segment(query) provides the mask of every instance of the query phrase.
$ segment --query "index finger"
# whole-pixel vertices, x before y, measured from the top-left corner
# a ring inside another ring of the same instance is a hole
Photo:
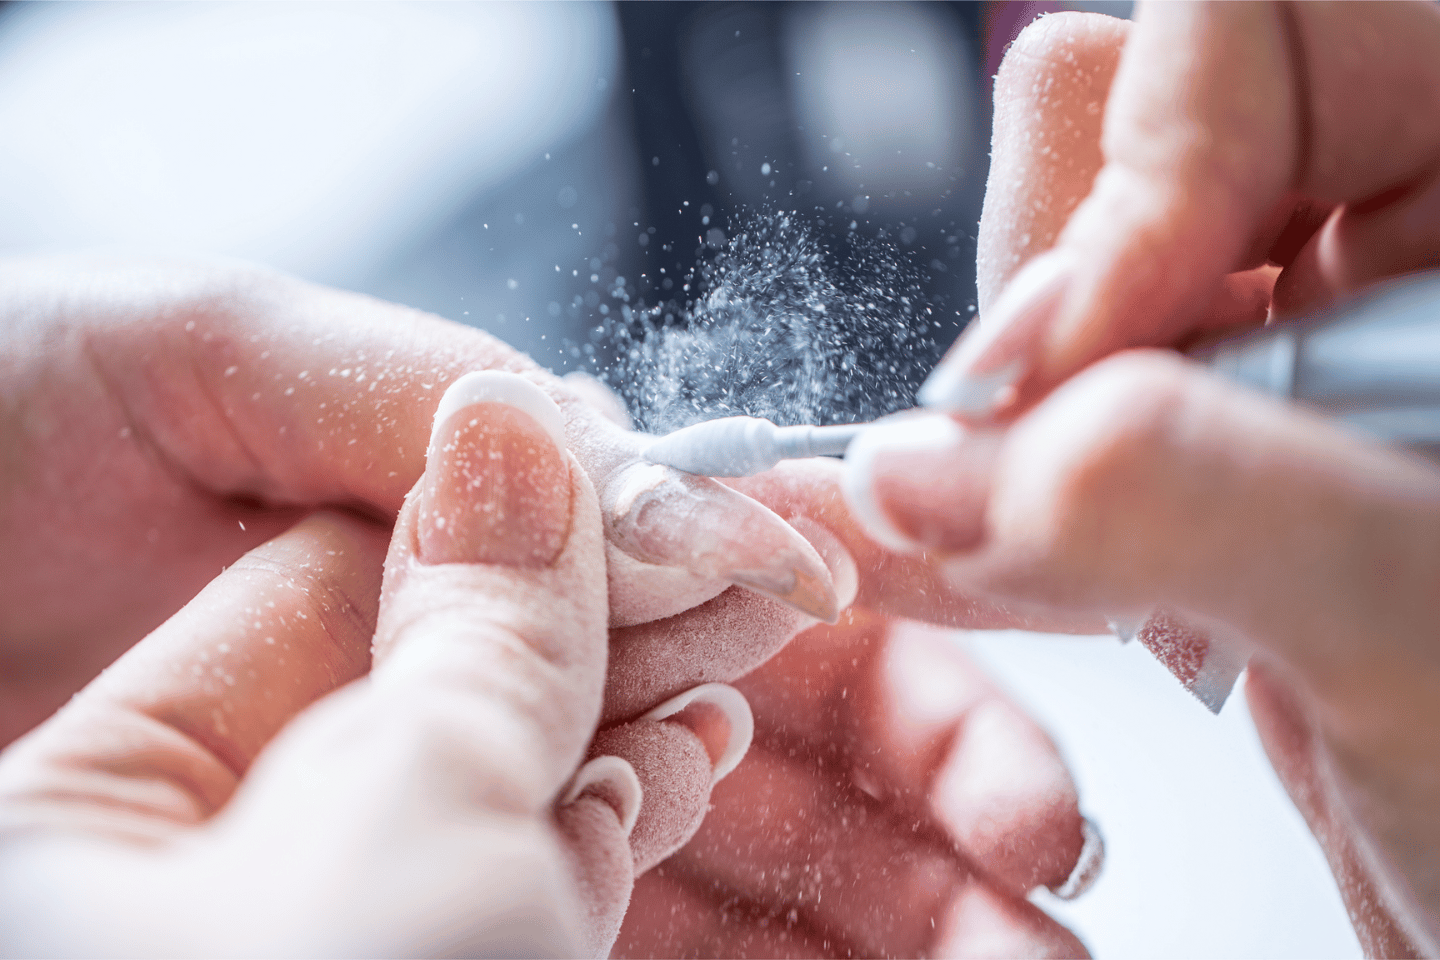
[[[1358,248],[1378,235],[1344,225],[1374,215],[1366,204],[1424,212],[1438,203],[1434,181],[1440,166],[1440,55],[1440,12],[1433,4],[1301,5],[1277,4],[1144,4],[1128,37],[1106,107],[1102,143],[1104,166],[1051,249],[1016,276],[966,350],[957,350],[928,398],[942,405],[963,395],[987,410],[1011,395],[1035,396],[1102,356],[1128,346],[1172,343],[1209,311],[1227,275],[1275,252],[1299,199],[1322,209],[1329,204],[1354,204],[1336,213],[1299,260],[1314,291],[1294,299],[1299,303],[1378,278],[1377,271],[1414,269],[1440,252],[1434,229],[1388,230],[1382,257],[1361,255]]]

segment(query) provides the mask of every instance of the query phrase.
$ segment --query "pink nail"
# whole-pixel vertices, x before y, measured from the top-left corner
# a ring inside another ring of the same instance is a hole
[[[935,413],[883,420],[865,429],[847,450],[841,486],[851,510],[871,538],[892,551],[911,554],[926,551],[953,553],[974,548],[980,542],[994,445],[989,439],[974,441],[974,434],[944,414]]]
[[[557,405],[537,385],[517,375],[493,370],[461,376],[444,394],[437,412],[424,476],[419,487],[418,555],[427,563],[486,563],[545,568],[558,556],[568,536],[571,515],[569,462],[564,446],[563,417]]]
[[[834,623],[841,609],[830,571],[813,546],[776,514],[737,492],[708,478],[692,476],[661,465],[636,462],[609,476],[601,496],[610,541],[628,555],[648,564],[682,567],[699,576],[724,580],[777,600],[825,622]]]

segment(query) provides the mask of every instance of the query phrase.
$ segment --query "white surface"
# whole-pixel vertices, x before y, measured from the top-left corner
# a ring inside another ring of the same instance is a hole
[[[456,198],[505,180],[594,121],[608,98],[617,63],[617,30],[610,7],[597,4],[29,4],[6,11],[0,38],[0,251],[102,246],[219,254],[255,260],[320,281],[347,286],[448,212]]]
[[[1053,637],[1015,632],[974,632],[961,642],[1053,734],[1077,780],[1083,809],[1100,826],[1108,848],[1101,879],[1079,900],[1067,903],[1045,895],[1036,902],[1079,934],[1096,956],[1113,959],[1133,957],[1359,957],[1361,953],[1323,856],[1271,769],[1249,719],[1242,685],[1216,718],[1185,692],[1137,643],[1122,645],[1112,638]]]

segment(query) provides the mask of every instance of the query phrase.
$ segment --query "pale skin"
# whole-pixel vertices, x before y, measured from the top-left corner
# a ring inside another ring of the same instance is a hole
[[[976,377],[1015,363],[1020,375],[989,418],[967,418],[964,442],[888,461],[874,487],[893,524],[949,560],[953,581],[989,595],[1077,612],[1136,612],[1162,605],[1259,647],[1246,689],[1257,727],[1280,776],[1325,850],[1366,953],[1393,957],[1440,952],[1440,649],[1434,627],[1440,615],[1440,473],[1433,465],[1357,439],[1312,417],[1221,383],[1169,351],[1208,331],[1301,314],[1387,277],[1440,264],[1440,15],[1433,4],[1143,4],[1133,24],[1093,15],[1054,15],[1029,26],[1010,50],[997,78],[993,167],[980,231],[980,328],[957,354]],[[1047,273],[1053,281],[1024,303],[1000,293]]]
[[[905,609],[951,625],[1077,627],[1076,619],[1021,619],[947,586],[926,562],[884,552],[849,517],[836,487],[836,464],[811,464],[731,486],[652,470],[635,483],[637,441],[528,360],[479,332],[401,308],[237,265],[44,260],[5,263],[0,513],[0,621],[5,741],[32,729],[0,756],[0,880],[5,950],[20,953],[266,954],[605,953],[614,941],[636,877],[685,842],[699,825],[727,728],[702,710],[646,721],[643,711],[697,684],[743,677],[814,621],[859,599],[873,610]],[[899,884],[850,889],[890,919],[883,930],[856,914],[818,911],[814,879],[756,884],[754,849],[697,847],[677,874],[639,892],[626,943],[671,943],[686,930],[644,919],[688,888],[687,923],[842,953],[848,943],[891,954],[987,943],[1006,953],[1083,954],[1082,945],[1023,899],[1031,887],[1064,883],[1081,852],[1081,817],[1074,787],[1050,740],[948,646],[855,612],[836,630],[807,634],[808,656],[778,661],[745,689],[758,703],[756,756],[734,773],[730,818],[741,822],[759,790],[774,811],[823,799],[869,810],[868,844],[878,852],[909,843],[926,898]],[[560,405],[568,450],[560,450],[534,420],[501,403],[477,403],[430,432],[439,398],[461,373],[493,367],[519,372]],[[644,791],[635,830],[627,835],[625,791],[604,779],[572,799],[566,788],[582,763],[599,754],[628,760]],[[907,724],[906,677],[942,671],[952,679],[917,729]],[[800,738],[783,750],[786,790],[752,772],[777,761],[780,737]],[[1019,749],[1031,775],[997,779],[990,766]],[[786,932],[762,920],[792,913]],[[834,704],[834,683],[856,692]],[[696,552],[675,528],[704,540]]]

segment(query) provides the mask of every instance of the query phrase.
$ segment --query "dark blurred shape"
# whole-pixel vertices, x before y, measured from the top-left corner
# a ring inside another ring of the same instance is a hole
[[[972,314],[974,299],[974,237],[986,175],[989,107],[978,72],[980,4],[696,4],[622,2],[619,7],[636,147],[643,177],[644,225],[655,230],[639,251],[640,292],[651,301],[662,295],[660,267],[669,278],[692,268],[712,230],[727,230],[744,211],[795,210],[842,260],[854,242],[888,241],[925,276],[925,294],[939,306],[933,338],[947,345]],[[939,93],[940,101],[925,106],[937,112],[954,139],[930,156],[901,156],[885,170],[860,170],[836,129],[846,119],[850,133],[872,134],[872,155],[888,147],[890,112],[907,107],[906,98]],[[855,106],[855,90],[827,89],[848,66],[850,76],[920,76],[923,89],[886,91],[891,101],[871,100],[842,118],[824,114],[827,103]],[[926,85],[926,72],[942,74]]]
[[[617,277],[633,299],[684,306],[698,289],[684,290],[687,275],[724,245],[736,226],[759,213],[794,211],[832,253],[835,264],[860,261],[856,249],[890,244],[935,308],[923,321],[934,347],[917,349],[915,330],[894,339],[896,355],[870,358],[887,365],[902,359],[917,378],[973,315],[975,235],[987,171],[989,99],[980,43],[981,3],[618,3],[623,75],[615,79],[613,100],[597,126],[500,187],[490,186],[457,206],[453,215],[381,269],[366,290],[487,328],[557,369],[590,359],[566,354],[564,343],[578,343],[603,366],[610,338],[593,332],[615,319]]]

